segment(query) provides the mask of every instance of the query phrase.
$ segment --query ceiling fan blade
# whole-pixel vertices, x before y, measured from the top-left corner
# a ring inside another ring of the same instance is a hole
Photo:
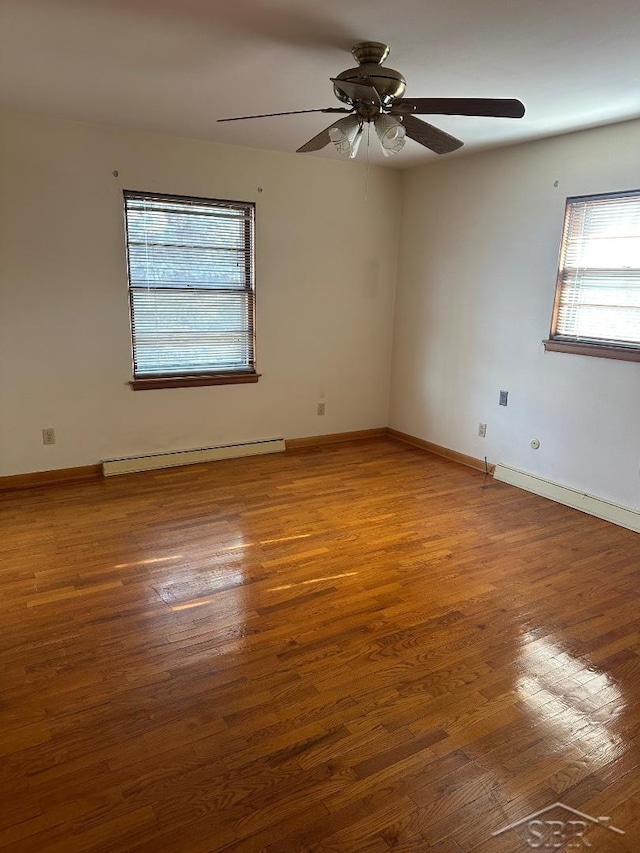
[[[305,153],[319,150],[323,148],[331,142],[329,131],[340,122],[340,119],[323,130],[299,148],[297,149],[296,153]],[[347,112],[352,112],[354,111],[348,110]]]
[[[464,144],[463,142],[440,129],[417,118],[411,115],[404,115],[402,120],[407,134],[410,138],[438,154],[445,154],[456,150]]]
[[[347,108],[333,107],[327,108],[300,110],[267,114],[263,114],[226,118],[218,119],[217,122],[224,122],[269,117],[273,117],[289,115],[320,112],[325,113],[350,113],[351,109]]]
[[[378,106],[381,106],[379,94],[373,85],[335,78],[330,78],[331,82],[353,102],[360,101]]]
[[[514,118],[521,118],[525,112],[525,108],[521,101],[514,99],[465,98],[404,98],[394,104],[389,113],[397,115],[412,114],[438,114]]]

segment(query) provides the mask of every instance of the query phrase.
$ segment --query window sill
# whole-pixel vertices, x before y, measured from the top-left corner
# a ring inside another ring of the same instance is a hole
[[[608,346],[603,344],[581,343],[569,341],[555,340],[544,340],[543,343],[546,351],[562,352],[572,354],[630,361],[640,361],[640,348],[636,349],[625,347]]]
[[[257,383],[260,377],[258,373],[252,372],[250,373],[233,373],[185,376],[150,378],[140,378],[134,379],[129,383],[133,391],[173,388],[196,387],[215,385],[244,384]]]

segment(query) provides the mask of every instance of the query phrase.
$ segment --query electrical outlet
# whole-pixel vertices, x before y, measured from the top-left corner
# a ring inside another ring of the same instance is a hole
[[[56,441],[54,428],[46,428],[42,430],[42,439],[44,445],[53,445]]]
[[[478,436],[484,438],[486,437],[487,428],[487,424],[485,423],[480,422],[478,426]]]
[[[325,402],[319,402],[317,406],[317,415],[320,416],[324,416],[325,414]]]
[[[499,405],[501,406],[505,406],[505,408],[508,404],[508,391],[501,390],[500,392],[499,401]]]

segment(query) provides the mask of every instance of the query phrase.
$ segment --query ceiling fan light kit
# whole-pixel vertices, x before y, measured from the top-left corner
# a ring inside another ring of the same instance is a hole
[[[384,155],[388,156],[400,152],[408,137],[437,154],[450,153],[464,145],[460,140],[415,116],[420,115],[447,115],[521,118],[525,111],[524,105],[515,99],[471,98],[404,98],[406,80],[400,72],[382,65],[391,51],[386,44],[379,42],[361,42],[352,47],[352,53],[359,65],[330,78],[336,97],[346,106],[302,110],[256,116],[244,116],[218,120],[229,121],[313,112],[334,113],[346,113],[345,117],[335,122],[296,150],[300,153],[320,150],[333,141],[340,154],[354,158],[358,152],[365,122],[373,124]]]

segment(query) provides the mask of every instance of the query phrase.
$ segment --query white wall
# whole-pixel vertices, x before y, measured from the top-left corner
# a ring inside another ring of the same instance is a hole
[[[337,162],[6,113],[1,125],[0,240],[0,476],[93,463],[105,458],[277,436],[289,437],[390,426],[470,455],[505,463],[633,507],[640,507],[640,364],[544,352],[541,341],[548,334],[565,196],[640,187],[640,122],[628,123],[466,157],[456,157],[403,173],[372,167],[366,192],[365,164]],[[263,378],[255,385],[131,392],[131,370],[121,192],[125,188],[257,201],[258,366]],[[390,412],[388,406],[399,224],[401,228]],[[58,443],[42,446],[41,428],[54,426]],[[509,407],[497,406],[500,388],[510,390]],[[487,439],[477,438],[477,422],[488,422]],[[326,399],[327,416],[316,416],[317,401]],[[528,446],[534,436],[543,443],[537,453]]]
[[[633,122],[450,160],[404,173],[402,222],[393,356],[390,425],[397,429],[472,456],[500,462],[633,507],[640,507],[640,364],[543,351],[541,342],[549,332],[565,200],[567,196],[640,188],[640,122]],[[509,390],[509,407],[498,407],[499,389]],[[477,438],[478,422],[488,423],[487,439]],[[533,451],[528,444],[535,437],[541,440],[541,450]]]
[[[386,426],[388,419],[389,378],[400,200],[400,175],[383,168],[370,168],[367,198],[365,165],[239,148],[113,128],[4,114],[0,134],[3,173],[0,185],[0,476],[88,464],[107,458],[271,437],[293,437]],[[133,392],[127,383],[131,378],[129,326],[122,212],[122,188],[255,201],[257,205],[257,360],[262,377],[258,384]],[[42,446],[41,428],[55,427],[57,445]],[[326,400],[326,416],[320,419],[315,411],[320,398]]]

